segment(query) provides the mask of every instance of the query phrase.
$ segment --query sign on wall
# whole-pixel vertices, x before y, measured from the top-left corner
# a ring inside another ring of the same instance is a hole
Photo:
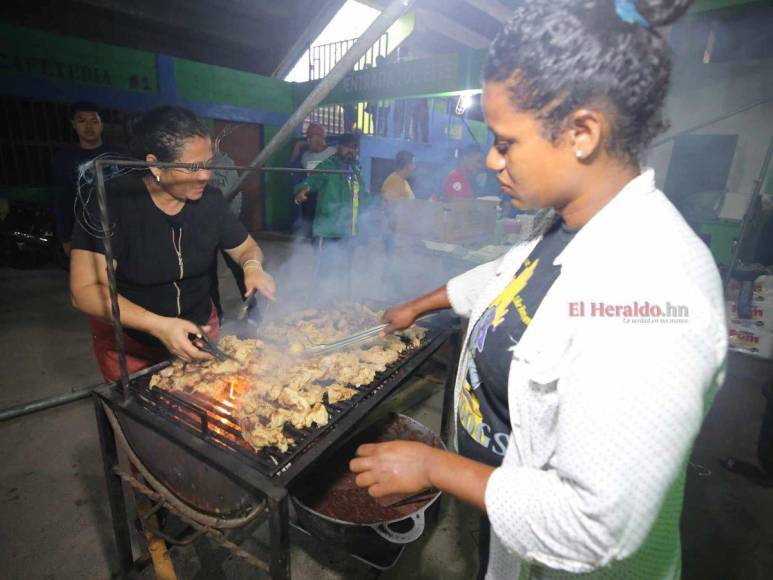
[[[157,95],[158,87],[155,57],[152,53],[117,47],[75,38],[56,35],[27,28],[0,23],[0,75],[20,78],[45,79],[73,84],[83,84],[118,90],[135,91]]]

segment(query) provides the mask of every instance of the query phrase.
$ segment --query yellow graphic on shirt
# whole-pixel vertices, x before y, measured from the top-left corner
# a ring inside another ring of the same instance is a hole
[[[458,414],[461,423],[464,428],[476,442],[483,446],[488,447],[490,439],[483,430],[483,418],[480,409],[479,401],[475,395],[469,381],[465,380],[460,394]]]
[[[538,259],[531,262],[525,260],[523,268],[489,306],[480,319],[470,339],[470,357],[464,383],[459,397],[458,416],[461,426],[467,431],[471,438],[483,447],[492,448],[496,446],[492,441],[492,437],[498,436],[484,420],[475,391],[482,386],[472,354],[483,350],[487,333],[503,323],[512,306],[515,308],[524,326],[530,325],[531,319],[521,296],[539,263]]]
[[[497,328],[504,320],[509,311],[510,304],[514,305],[524,325],[529,325],[531,321],[531,317],[529,316],[520,294],[525,287],[532,276],[539,262],[539,258],[529,264],[517,275],[491,304],[495,309],[495,313],[494,318],[491,324],[491,328]]]

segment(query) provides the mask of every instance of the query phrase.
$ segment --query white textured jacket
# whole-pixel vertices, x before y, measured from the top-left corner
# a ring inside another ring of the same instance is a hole
[[[694,439],[723,378],[727,339],[721,283],[712,255],[654,183],[654,171],[648,170],[632,181],[580,230],[555,261],[562,269],[521,339],[512,349],[508,391],[512,433],[502,466],[495,470],[487,485],[485,500],[492,531],[487,579],[545,578],[592,578],[640,580],[678,579],[682,570],[679,525],[686,468]],[[541,237],[538,232],[528,241],[513,248],[503,257],[452,279],[448,284],[449,299],[456,313],[475,321],[506,286]],[[467,367],[467,335],[456,385],[457,401]],[[671,316],[641,317],[646,303]]]

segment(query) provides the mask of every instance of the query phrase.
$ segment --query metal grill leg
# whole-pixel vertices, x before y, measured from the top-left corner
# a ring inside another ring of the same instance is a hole
[[[269,528],[271,541],[270,572],[272,580],[290,580],[290,551],[289,528],[289,514],[288,497],[286,493],[280,500],[268,499],[269,514]]]
[[[113,529],[119,561],[121,577],[128,577],[134,566],[128,517],[121,478],[113,471],[113,467],[118,465],[118,455],[114,435],[100,400],[95,395],[94,400],[101,452],[110,506]]]

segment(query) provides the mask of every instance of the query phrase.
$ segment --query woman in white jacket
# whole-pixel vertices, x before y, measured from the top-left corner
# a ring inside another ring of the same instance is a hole
[[[470,503],[483,511],[480,577],[493,578],[545,578],[677,579],[682,571],[679,526],[685,470],[694,438],[722,380],[726,347],[726,333],[720,280],[710,253],[655,185],[652,170],[641,171],[637,157],[665,125],[660,115],[670,76],[669,48],[654,27],[672,23],[687,10],[690,0],[536,0],[524,3],[492,45],[485,70],[483,109],[495,140],[486,161],[516,208],[545,210],[533,235],[502,258],[450,280],[447,285],[384,314],[392,329],[406,328],[423,312],[449,307],[470,320],[456,384],[457,454],[406,441],[362,446],[350,467],[373,496],[415,492],[433,486]]]

